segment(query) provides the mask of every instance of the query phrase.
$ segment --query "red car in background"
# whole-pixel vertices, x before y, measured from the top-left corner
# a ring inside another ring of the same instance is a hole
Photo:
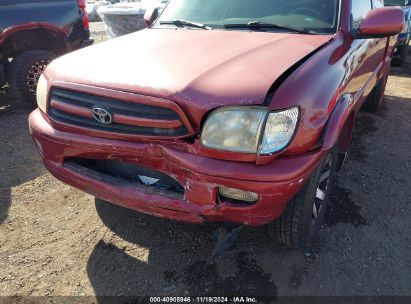
[[[292,247],[306,247],[314,241],[322,225],[336,171],[341,167],[350,145],[354,122],[361,107],[376,112],[381,105],[397,35],[404,27],[404,12],[399,8],[385,7],[382,0],[238,0],[232,1],[172,0],[160,15],[156,9],[146,13],[148,29],[69,54],[52,62],[40,80],[37,92],[38,108],[29,117],[32,136],[49,171],[60,180],[102,199],[138,211],[174,220],[196,223],[217,222],[251,225],[267,225],[274,240]]]

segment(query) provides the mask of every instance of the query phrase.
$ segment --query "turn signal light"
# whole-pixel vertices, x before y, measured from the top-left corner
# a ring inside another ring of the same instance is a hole
[[[220,186],[219,189],[219,194],[221,197],[230,199],[238,201],[243,201],[246,203],[255,203],[259,198],[258,194],[253,192],[245,191],[239,189],[231,188]]]

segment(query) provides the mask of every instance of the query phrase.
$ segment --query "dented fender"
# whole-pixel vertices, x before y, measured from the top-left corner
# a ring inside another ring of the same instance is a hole
[[[353,111],[354,101],[353,96],[349,94],[345,94],[340,98],[335,107],[327,123],[323,138],[322,149],[325,150],[329,150],[335,147],[339,142],[342,135],[344,139],[339,148],[340,148],[341,152],[347,152],[351,138],[352,129],[354,120],[350,121],[349,119],[354,112]],[[347,126],[346,123],[352,124]]]

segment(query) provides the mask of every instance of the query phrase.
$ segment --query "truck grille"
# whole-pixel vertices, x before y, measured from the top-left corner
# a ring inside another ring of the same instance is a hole
[[[159,106],[152,104],[132,102],[71,91],[66,89],[54,88],[50,94],[49,115],[55,123],[66,125],[90,129],[107,133],[111,133],[140,136],[153,137],[160,137],[181,138],[190,135],[189,130],[182,115],[181,111],[174,103],[170,107],[171,102],[167,101],[166,106]],[[102,108],[104,113],[108,113],[107,120],[102,122],[96,119],[92,112]]]

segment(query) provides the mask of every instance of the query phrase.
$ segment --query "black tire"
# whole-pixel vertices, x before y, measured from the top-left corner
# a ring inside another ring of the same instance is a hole
[[[383,102],[384,98],[384,94],[387,82],[389,70],[387,70],[383,77],[379,80],[367,98],[362,108],[364,110],[371,113],[376,113],[380,108]]]
[[[268,225],[270,237],[278,244],[284,245],[290,248],[306,248],[311,246],[317,239],[324,220],[333,182],[335,178],[336,168],[338,161],[338,153],[334,152],[330,152],[320,164],[312,175],[307,183],[294,198],[293,200],[289,202],[286,209],[278,219]],[[318,189],[324,192],[324,199],[320,200],[317,196]],[[327,180],[319,181],[325,172],[329,172],[329,177]]]
[[[395,66],[403,66],[405,63],[407,56],[409,47],[409,43],[410,42],[406,43],[402,49],[400,54],[399,57],[397,57],[392,59],[392,64]]]
[[[36,103],[36,89],[38,80],[40,76],[44,71],[46,67],[56,56],[55,54],[45,51],[39,50],[28,50],[14,57],[11,63],[10,70],[10,78],[9,82],[10,88],[10,92],[17,103],[18,102],[27,102]]]

